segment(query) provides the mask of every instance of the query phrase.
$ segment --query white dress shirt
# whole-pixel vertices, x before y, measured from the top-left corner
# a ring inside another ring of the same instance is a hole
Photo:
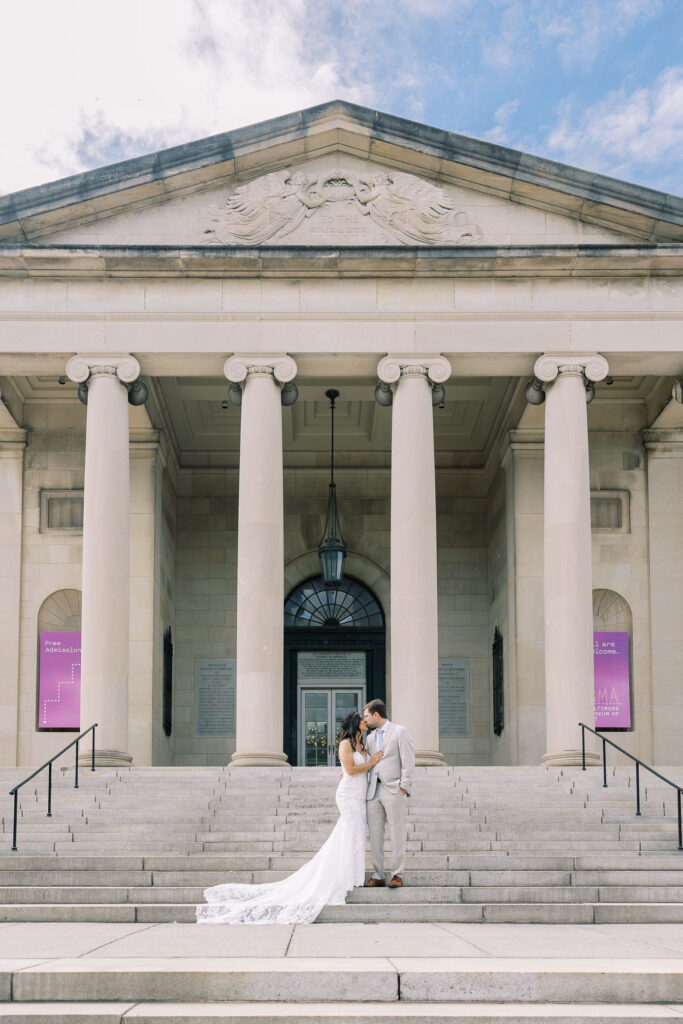
[[[391,724],[389,720],[386,720],[383,726],[376,729],[377,738],[376,745],[376,751],[379,751],[383,750],[384,740],[384,733],[387,727]]]

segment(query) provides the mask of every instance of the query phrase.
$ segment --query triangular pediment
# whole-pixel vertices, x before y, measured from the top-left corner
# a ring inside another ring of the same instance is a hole
[[[338,152],[318,157],[232,185],[199,190],[187,196],[51,233],[49,240],[58,244],[224,246],[416,246],[525,245],[580,243],[613,243],[625,240],[622,233],[478,191],[451,184]]]
[[[40,242],[69,245],[290,246],[430,246],[519,245],[683,241],[683,200],[501,147],[337,101],[319,107],[0,198],[0,241],[7,243]]]

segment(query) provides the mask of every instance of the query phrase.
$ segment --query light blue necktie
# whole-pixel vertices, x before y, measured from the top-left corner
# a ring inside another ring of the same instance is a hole
[[[378,729],[378,735],[377,750],[380,751],[383,749],[383,729]]]

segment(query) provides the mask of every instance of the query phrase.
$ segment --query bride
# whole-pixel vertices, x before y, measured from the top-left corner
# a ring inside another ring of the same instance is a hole
[[[339,759],[344,772],[335,794],[340,817],[329,837],[314,857],[294,873],[279,881],[260,884],[222,884],[207,889],[204,894],[207,903],[196,908],[197,923],[241,924],[296,924],[313,923],[324,906],[344,904],[347,891],[364,884],[365,872],[366,798],[367,779],[366,774],[383,756],[382,750],[369,759],[362,742],[368,727],[359,712],[352,712],[342,721],[342,735],[339,745]]]

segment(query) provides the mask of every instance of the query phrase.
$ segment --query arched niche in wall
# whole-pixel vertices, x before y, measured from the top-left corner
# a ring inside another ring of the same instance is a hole
[[[56,677],[57,682],[51,682],[52,688],[48,693],[48,682],[44,679],[41,694],[41,634],[81,633],[82,593],[76,589],[62,589],[51,594],[43,601],[38,612],[36,641],[38,650],[36,670],[36,725],[40,730],[69,731],[78,731],[79,720],[78,711],[78,699],[70,704],[64,715],[59,714],[53,719],[52,715],[56,708],[65,711],[72,679],[79,686],[80,668],[71,671],[71,660],[66,649],[67,663],[60,663],[60,672]],[[80,652],[75,663],[80,666]]]
[[[630,606],[624,597],[615,591],[604,589],[595,589],[592,596],[593,604],[593,626],[594,632],[619,632],[628,634],[629,668],[629,683],[631,718],[630,730],[617,726],[614,731],[632,731],[635,727],[634,696],[633,665],[633,618]]]
[[[628,632],[630,638],[632,630],[632,613],[629,605],[623,596],[614,591],[605,589],[595,589],[593,593],[593,614],[594,630],[601,631]]]
[[[54,592],[43,601],[38,614],[38,633],[45,632],[79,632],[81,628],[81,616],[82,598],[81,591],[74,589],[65,589]]]

